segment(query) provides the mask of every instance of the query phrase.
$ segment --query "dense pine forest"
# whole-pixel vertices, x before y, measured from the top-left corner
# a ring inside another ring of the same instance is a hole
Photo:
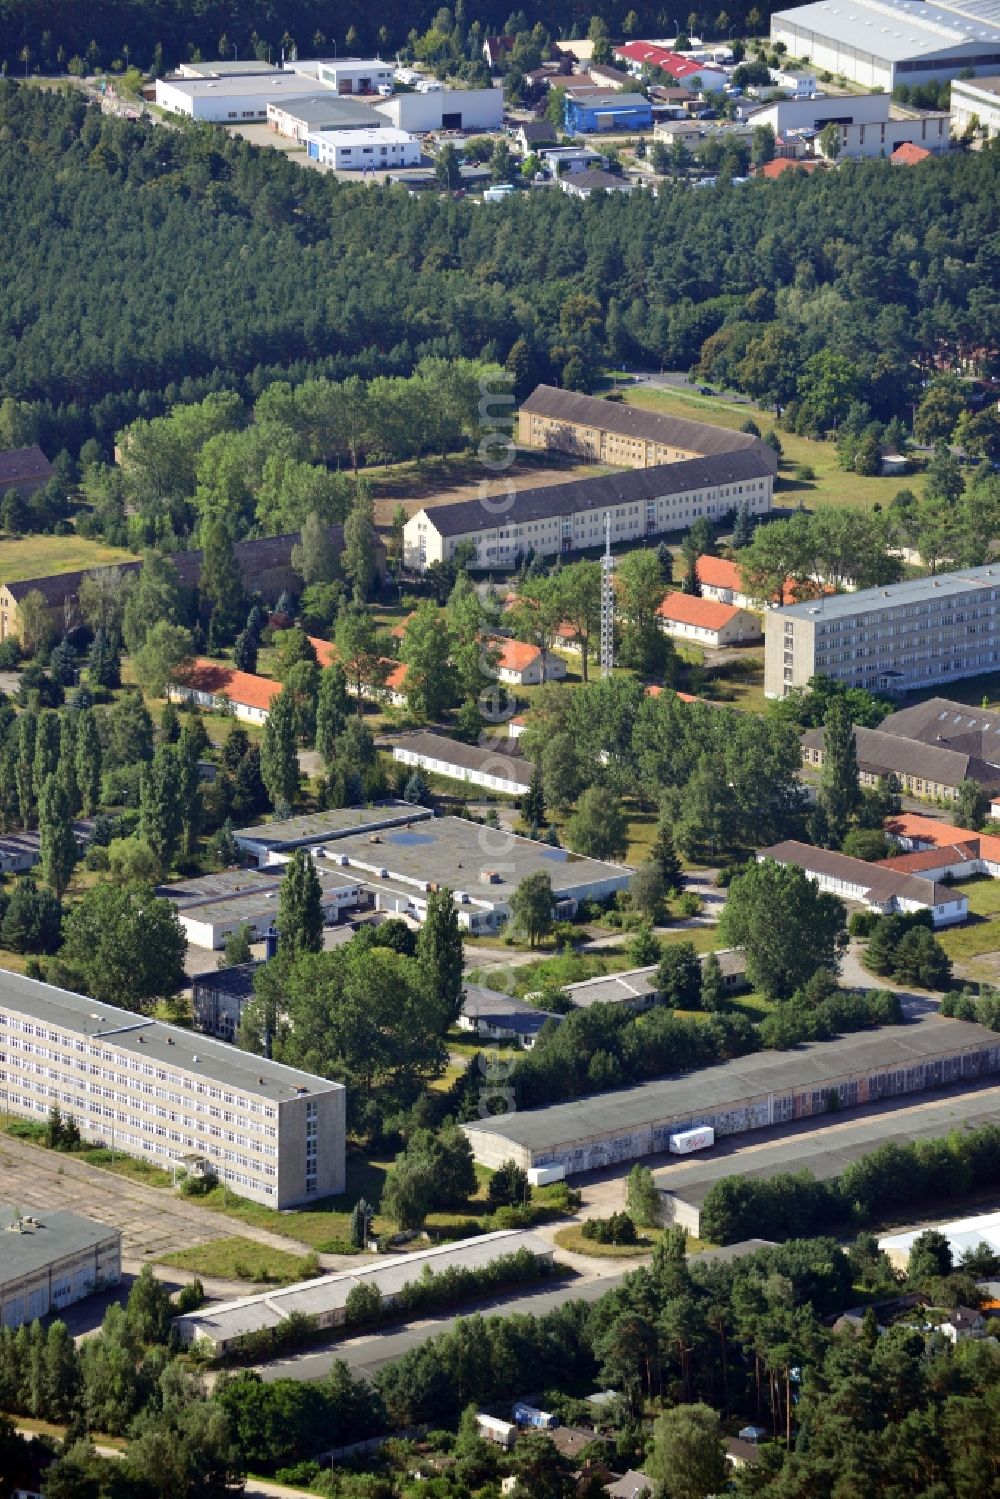
[[[720,187],[700,194],[664,178],[658,189],[579,202],[558,194],[526,194],[496,211],[442,197],[341,184],[208,126],[177,130],[105,117],[69,90],[53,93],[5,80],[0,85],[0,396],[34,404],[47,442],[74,450],[92,434],[104,440],[134,418],[224,387],[252,397],[273,379],[409,373],[426,355],[506,361],[517,343],[521,383],[561,378],[569,363],[583,384],[608,362],[687,368],[699,362],[717,378],[733,378],[760,401],[806,404],[821,430],[845,399],[862,395],[879,421],[905,415],[923,367],[1000,342],[1000,148],[928,162],[920,171],[891,170],[881,161],[850,163],[830,174]]]

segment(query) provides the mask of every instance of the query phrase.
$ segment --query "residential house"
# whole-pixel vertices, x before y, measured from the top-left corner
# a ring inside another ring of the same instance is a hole
[[[257,725],[266,723],[272,703],[281,690],[281,683],[262,676],[241,672],[205,658],[197,658],[192,665],[178,673],[168,687],[167,694],[170,700],[212,711],[222,711],[231,706],[235,718]]]
[[[587,71],[594,83],[605,89],[611,89],[617,91],[634,89],[635,80],[633,76],[606,64],[589,63]]]
[[[649,1499],[653,1492],[650,1480],[640,1471],[629,1469],[626,1473],[604,1487],[603,1492],[610,1499]]]
[[[939,1331],[953,1344],[970,1339],[976,1339],[986,1336],[987,1321],[979,1310],[958,1305],[950,1314],[947,1320],[940,1324]]]
[[[494,668],[497,679],[506,685],[529,686],[565,678],[567,670],[566,663],[559,655],[519,641],[507,639],[494,642],[499,652]]]
[[[549,120],[524,121],[517,127],[514,138],[523,156],[535,154],[540,147],[556,145],[558,133],[557,129]]]
[[[913,166],[931,158],[932,154],[929,150],[912,142],[907,141],[898,146],[892,153],[890,157],[890,163],[895,166]]]
[[[703,554],[696,562],[696,574],[703,597],[755,611],[762,610],[762,601],[746,591],[737,561]],[[780,601],[776,594],[772,602],[773,606],[792,604],[803,598],[833,591],[816,585],[801,583],[790,577],[784,581]]]
[[[509,58],[514,46],[515,38],[511,35],[495,35],[486,37],[483,43],[482,51],[486,62],[491,71],[498,71]]]
[[[651,129],[653,123],[652,106],[642,94],[618,92],[611,90],[583,98],[567,95],[565,101],[565,127],[572,133],[589,133],[615,131],[630,131]]]
[[[462,1009],[457,1024],[460,1030],[472,1033],[485,1040],[498,1041],[516,1041],[526,1049],[531,1049],[546,1022],[560,1023],[562,1017],[529,1004],[525,1001],[469,983],[464,989]]]
[[[563,192],[586,200],[596,191],[631,193],[635,185],[627,178],[601,170],[589,170],[563,176],[560,180],[560,186]]]
[[[682,641],[696,643],[714,649],[759,641],[762,635],[761,623],[758,617],[744,609],[705,598],[680,592],[673,592],[667,595],[657,610],[660,627],[665,634]]]
[[[23,498],[27,498],[55,476],[55,470],[38,445],[32,445],[27,447],[0,451],[0,497],[15,489]]]
[[[553,146],[549,147],[539,147],[535,150],[544,168],[551,176],[560,177],[567,173],[584,171],[596,167],[606,167],[608,163],[606,156],[591,148],[579,146]]]
[[[800,171],[807,174],[822,167],[823,163],[820,159],[814,158],[795,159],[794,157],[782,156],[752,168],[752,175],[756,178],[760,178],[773,181],[783,176],[788,172]]]
[[[833,893],[846,900],[855,902],[880,915],[929,911],[934,928],[953,925],[965,920],[968,914],[968,898],[951,887],[920,875],[902,872],[831,851],[789,840],[758,852],[758,861],[769,859],[781,864],[797,866],[823,890]]]

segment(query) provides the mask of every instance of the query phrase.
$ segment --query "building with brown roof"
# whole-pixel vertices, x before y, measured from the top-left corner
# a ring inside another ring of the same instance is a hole
[[[697,457],[710,457],[757,450],[773,475],[777,469],[776,455],[755,436],[706,423],[646,410],[630,404],[585,395],[542,384],[521,404],[519,416],[519,441],[521,446],[566,452],[582,458],[628,468],[644,468]]]
[[[917,874],[909,874],[829,850],[816,848],[794,840],[788,840],[758,852],[758,861],[771,860],[780,864],[798,867],[823,890],[863,906],[881,915],[929,911],[934,928],[955,925],[968,917],[968,898],[955,889]]]
[[[55,476],[55,470],[40,448],[36,444],[27,447],[0,451],[0,496],[15,489],[22,497],[27,498]]]
[[[656,611],[662,632],[674,638],[716,649],[731,645],[752,643],[761,639],[763,631],[759,618],[749,611],[711,599],[679,592],[668,593]]]
[[[965,751],[905,738],[881,728],[877,730],[855,725],[853,731],[860,780],[863,785],[875,786],[881,778],[894,776],[902,790],[916,797],[956,799],[963,780],[976,780],[990,796],[1000,790],[1000,769]],[[824,757],[825,729],[820,726],[801,735],[803,762],[816,767],[822,767]]]

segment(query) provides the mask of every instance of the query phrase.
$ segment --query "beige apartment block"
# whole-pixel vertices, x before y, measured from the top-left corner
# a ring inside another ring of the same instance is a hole
[[[43,1122],[53,1107],[74,1118],[84,1139],[150,1161],[169,1171],[210,1172],[239,1195],[279,1209],[344,1191],[346,1092],[343,1086],[240,1050],[233,1046],[3,970],[0,974],[0,1103],[8,1113]]]
[[[907,693],[940,683],[995,671],[1000,661],[1000,564],[966,569],[934,577],[915,578],[891,586],[829,596],[767,612],[765,623],[765,696],[779,699],[795,689],[806,687],[813,676],[823,674],[843,682],[877,692]]]

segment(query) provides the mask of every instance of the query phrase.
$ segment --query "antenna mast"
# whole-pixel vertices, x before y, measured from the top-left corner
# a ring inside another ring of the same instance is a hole
[[[601,636],[600,661],[602,676],[611,675],[614,664],[614,561],[611,550],[611,522],[609,513],[605,518],[605,550],[602,561],[601,614]]]

